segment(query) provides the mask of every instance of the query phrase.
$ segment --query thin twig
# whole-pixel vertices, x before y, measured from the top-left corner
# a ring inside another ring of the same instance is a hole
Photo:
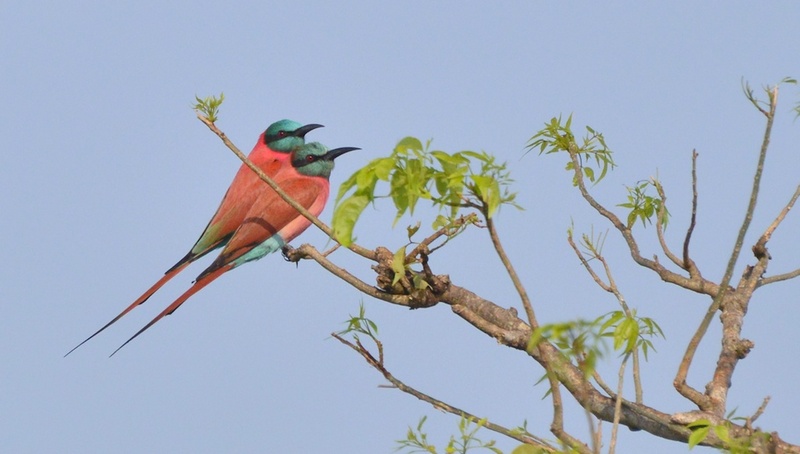
[[[764,398],[762,403],[753,415],[748,418],[747,419],[744,426],[746,428],[752,430],[752,425],[764,412],[772,397],[768,396]]]
[[[579,260],[595,282],[606,292],[613,293],[613,291],[610,286],[603,281],[595,272],[582,253],[574,241],[572,234],[568,233],[567,239],[568,243],[576,254],[578,256]]]
[[[609,454],[613,454],[615,451],[617,440],[617,436],[621,411],[623,387],[624,375],[625,367],[630,354],[627,354],[621,363],[618,374],[618,384],[616,400],[615,399],[614,415],[612,425],[612,429],[610,437]]]
[[[667,199],[662,185],[657,180],[653,179],[654,184],[661,200],[658,211],[656,225],[657,238],[662,249],[665,254],[673,263],[679,267],[684,268],[684,262],[673,253],[669,248],[664,237],[663,225],[666,218],[667,209],[666,208],[666,201]]]
[[[683,255],[684,269],[689,270],[690,274],[694,271],[697,271],[692,260],[690,259],[689,248],[692,234],[696,224],[697,207],[698,203],[697,178],[697,160],[698,154],[695,149],[692,152],[692,206],[690,224],[687,230],[683,246]]]
[[[794,193],[787,204],[784,207],[773,222],[769,225],[754,247],[754,251],[756,255],[766,253],[766,245],[773,233],[786,216],[800,196],[800,186],[799,184]],[[800,275],[800,268],[790,272],[759,279],[756,288],[775,282],[791,279]]]
[[[475,213],[471,213],[465,216],[461,216],[454,221],[452,225],[442,227],[424,239],[412,250],[407,254],[405,259],[406,263],[410,263],[422,251],[428,250],[428,255],[435,251],[448,242],[451,236],[450,232],[460,230],[469,224],[473,223],[477,220],[477,216]],[[442,236],[446,236],[447,237],[443,243],[433,248],[429,248],[431,244]]]
[[[591,449],[593,454],[601,454],[601,438],[602,434],[600,424],[601,420],[598,419],[598,426],[595,430],[594,421],[594,417],[589,410],[585,409],[584,412],[587,419],[588,424],[591,443]]]
[[[589,447],[573,436],[564,430],[563,408],[563,402],[560,390],[560,383],[553,373],[548,371],[547,376],[550,386],[550,391],[553,408],[553,419],[551,425],[551,432],[563,443],[574,450],[584,454],[589,454],[592,452]]]
[[[636,403],[643,404],[643,388],[641,382],[640,364],[639,353],[639,349],[637,348],[632,351],[633,363],[633,367],[634,373],[633,373],[635,389],[635,395]]]
[[[600,387],[609,397],[613,398],[616,396],[616,392],[610,388],[610,387],[602,378],[596,370],[594,370],[592,375],[594,379]]]
[[[610,267],[604,257],[596,250],[592,244],[587,244],[589,251],[592,255],[592,258],[597,259],[602,265],[608,281],[608,285],[598,276],[575,243],[570,231],[567,238],[569,244],[578,257],[582,264],[589,273],[595,282],[604,290],[611,293],[615,296],[624,312],[627,317],[633,317],[633,313],[628,306],[624,297],[617,287],[611,271]],[[636,403],[643,403],[643,392],[639,365],[638,348],[633,351],[634,362],[633,373]]]
[[[770,225],[766,229],[759,239],[754,247],[754,251],[757,252],[766,248],[766,243],[770,240],[772,235],[779,225],[780,225],[794,205],[800,195],[800,186],[799,184],[789,201],[779,213]]]
[[[602,439],[603,433],[602,420],[598,419],[597,422],[597,427],[593,435],[594,442],[596,446],[593,446],[593,448],[597,454],[601,454],[602,450]]]
[[[474,423],[478,423],[484,419],[432,397],[406,384],[391,374],[385,367],[382,361],[377,360],[369,351],[360,344],[356,345],[336,333],[331,333],[331,336],[360,354],[367,362],[371,366],[377,370],[396,388],[421,400],[430,404],[435,408],[464,418]],[[485,420],[483,427],[511,438],[523,443],[539,447],[547,452],[558,452],[555,448],[551,446],[544,440],[529,434],[525,434]],[[380,345],[380,341],[375,339],[376,343]]]
[[[532,329],[537,329],[539,326],[531,302],[525,289],[510,260],[505,252],[498,235],[492,218],[488,216],[488,211],[485,206],[483,209],[487,228],[489,232],[492,243],[513,283],[513,284],[519,295],[528,319],[528,321]]]
[[[758,287],[765,285],[794,278],[800,276],[800,268],[789,272],[785,273],[762,278],[757,285]]]

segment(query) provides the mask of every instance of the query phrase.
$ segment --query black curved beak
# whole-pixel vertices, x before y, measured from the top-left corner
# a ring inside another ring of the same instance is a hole
[[[351,151],[360,150],[360,148],[354,147],[342,147],[329,150],[324,156],[325,159],[332,161],[336,158],[342,155]]]
[[[308,124],[299,128],[292,132],[293,137],[294,136],[303,138],[307,133],[315,129],[319,128],[324,127],[323,125],[319,124]]]

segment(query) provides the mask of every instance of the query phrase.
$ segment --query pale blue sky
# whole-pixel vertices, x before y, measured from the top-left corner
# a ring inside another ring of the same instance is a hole
[[[580,232],[607,228],[578,198],[559,158],[524,155],[525,141],[554,115],[574,113],[576,125],[590,125],[603,132],[620,166],[595,192],[610,207],[624,200],[624,186],[658,173],[668,192],[673,221],[667,233],[672,245],[679,245],[688,219],[690,150],[699,150],[700,210],[693,246],[695,259],[707,277],[721,276],[744,210],[764,122],[741,94],[742,77],[757,86],[800,74],[800,4],[793,2],[554,3],[506,2],[467,5],[462,2],[135,2],[8,2],[0,8],[0,50],[4,113],[0,129],[6,147],[0,166],[0,229],[5,254],[0,270],[0,445],[5,452],[391,452],[408,427],[427,414],[430,437],[442,446],[458,421],[398,391],[377,387],[385,382],[356,355],[329,337],[363,300],[386,345],[387,367],[410,385],[501,424],[516,426],[526,419],[530,428],[546,436],[552,414],[536,363],[480,334],[443,306],[413,312],[366,298],[308,261],[296,267],[275,256],[242,267],[208,287],[110,360],[106,356],[177,296],[208,263],[191,267],[136,311],[65,359],[61,356],[132,301],[188,250],[213,212],[240,162],[196,119],[190,107],[195,95],[226,93],[219,126],[245,151],[270,122],[283,118],[326,125],[307,137],[331,145],[363,148],[340,159],[331,180],[334,187],[370,159],[388,154],[398,139],[411,134],[449,151],[484,150],[508,161],[524,211],[503,208],[498,217],[499,231],[535,302],[541,322],[556,322],[599,315],[617,308],[580,267],[564,241],[571,220]],[[764,288],[754,298],[743,333],[757,345],[735,374],[729,407],[749,416],[768,394],[773,399],[758,425],[797,443],[799,347],[794,335],[800,315],[797,280]],[[644,369],[645,401],[666,413],[692,409],[671,386],[678,360],[708,300],[664,285],[654,275],[632,265],[619,237],[611,232],[605,248],[621,289],[640,315],[656,318],[667,334]],[[760,203],[736,276],[751,257],[748,246],[788,198],[799,180],[798,131],[791,108],[800,98],[800,89],[787,85],[782,95]],[[506,307],[519,305],[483,230],[462,235],[431,262],[435,270]],[[381,204],[356,227],[360,243],[401,247],[408,218],[392,231],[390,207]],[[797,214],[793,212],[771,242],[772,274],[800,267]],[[686,447],[622,429],[619,452],[684,452]],[[716,321],[689,379],[699,389],[706,384],[720,335]],[[342,250],[332,258],[371,283],[368,265]],[[651,229],[637,229],[645,255],[659,253]],[[586,439],[586,420],[572,407],[568,429]],[[295,242],[326,246],[324,235],[312,228]],[[514,442],[483,432],[509,453]],[[602,369],[611,381],[615,362],[609,361]],[[321,216],[329,221],[332,203]]]

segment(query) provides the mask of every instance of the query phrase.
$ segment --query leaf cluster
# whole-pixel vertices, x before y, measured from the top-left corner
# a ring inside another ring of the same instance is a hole
[[[646,317],[637,317],[635,311],[628,316],[622,311],[614,311],[603,315],[592,321],[580,320],[542,325],[533,332],[528,342],[527,348],[529,352],[544,340],[551,342],[568,360],[577,364],[587,377],[593,374],[598,359],[602,358],[608,349],[604,341],[607,337],[612,339],[614,350],[622,350],[623,355],[630,353],[637,349],[641,349],[647,360],[649,350],[655,350],[651,338],[655,336],[665,337],[660,327],[653,319]]]
[[[495,447],[495,441],[491,440],[487,442],[483,441],[476,436],[477,432],[487,423],[486,419],[474,422],[467,418],[462,416],[459,421],[458,427],[459,431],[459,436],[451,435],[450,439],[443,452],[446,454],[454,454],[456,453],[465,454],[470,451],[476,449],[488,450],[495,454],[502,454],[502,451]],[[409,427],[406,438],[396,441],[398,446],[396,451],[404,450],[407,453],[426,453],[435,454],[439,452],[436,447],[428,442],[427,435],[422,429],[427,417],[422,417],[417,425],[416,429]]]
[[[659,183],[657,180],[653,179],[639,182],[636,186],[630,187],[626,186],[628,193],[626,202],[616,205],[630,210],[627,219],[627,227],[631,228],[637,220],[641,220],[643,226],[652,223],[652,217],[657,217],[663,206],[663,200],[660,197],[648,195],[647,191],[651,187],[658,187]],[[661,219],[662,227],[666,227],[669,217],[669,213],[664,205],[664,217]]]
[[[356,316],[350,315],[350,318],[345,322],[348,327],[336,334],[342,335],[351,334],[355,340],[359,340],[358,334],[366,335],[374,341],[377,341],[378,327],[376,323],[365,316],[365,307],[362,301],[359,306],[359,314]]]
[[[463,208],[476,208],[487,218],[493,216],[501,205],[508,204],[518,207],[515,202],[516,193],[510,191],[511,177],[505,163],[497,163],[494,157],[485,152],[463,151],[453,153],[437,150],[430,150],[430,140],[424,145],[418,138],[406,137],[398,142],[390,156],[374,159],[347,179],[340,187],[336,200],[332,224],[335,238],[345,246],[352,242],[355,224],[367,206],[380,198],[391,198],[396,212],[393,226],[407,213],[412,216],[419,201],[426,200],[439,209],[440,213],[432,225],[435,229],[451,224]],[[388,194],[377,194],[378,182],[388,183]]]
[[[598,320],[589,321],[579,320],[542,325],[534,331],[528,341],[527,348],[529,352],[542,342],[546,340],[553,344],[569,361],[576,363],[586,377],[593,375],[598,358],[602,358],[607,348],[598,328]],[[539,381],[545,380],[546,374]]]
[[[571,158],[566,165],[566,171],[573,171],[575,167],[571,159],[573,155],[577,156],[584,174],[589,181],[597,183],[603,179],[609,170],[616,166],[613,160],[612,152],[606,144],[603,134],[588,126],[585,127],[587,132],[583,137],[579,145],[572,130],[572,115],[563,122],[561,116],[552,118],[549,123],[545,123],[545,127],[529,139],[527,147],[530,151],[538,149],[539,154],[567,153]],[[594,159],[596,169],[586,163]],[[573,177],[573,185],[577,186],[577,179]]]
[[[201,98],[195,95],[196,103],[192,106],[194,110],[201,112],[211,123],[217,122],[219,109],[224,100],[224,93],[221,93],[218,97],[211,95],[201,99]]]
[[[771,437],[769,433],[758,431],[747,437],[733,437],[731,433],[731,424],[728,420],[718,424],[713,424],[707,419],[700,419],[687,425],[688,428],[692,431],[688,439],[688,445],[691,450],[699,444],[706,440],[708,436],[712,431],[728,447],[723,452],[734,454],[748,454],[753,452],[753,447],[759,442],[762,444],[769,442]]]
[[[660,327],[653,319],[646,317],[638,317],[634,309],[630,315],[622,311],[612,311],[602,316],[595,320],[595,324],[599,324],[599,332],[600,336],[612,338],[614,350],[622,350],[623,354],[631,353],[636,349],[641,349],[645,359],[647,359],[649,350],[655,350],[651,338],[656,336],[665,337]]]

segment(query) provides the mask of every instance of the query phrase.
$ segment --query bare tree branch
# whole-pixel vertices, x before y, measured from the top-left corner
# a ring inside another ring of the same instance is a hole
[[[328,271],[349,284],[361,292],[367,295],[390,303],[409,307],[413,306],[412,298],[407,295],[390,294],[374,287],[362,281],[344,269],[337,266],[315,248],[309,244],[303,244],[297,248],[293,248],[289,246],[285,247],[284,253],[290,261],[296,261],[307,258],[315,261]]]
[[[497,252],[519,295],[529,323],[532,328],[536,329],[539,325],[536,318],[533,307],[524,286],[521,281],[505,251],[499,238],[493,219],[489,216],[487,207],[483,207],[484,216],[493,246]]]
[[[790,272],[784,273],[763,278],[758,282],[758,287],[769,284],[781,281],[788,280],[800,276],[800,268]]]
[[[749,350],[747,344],[740,340],[741,327],[749,298],[733,298],[731,304],[724,307],[721,319],[723,326],[722,348],[712,380],[706,386],[706,394],[711,400],[711,411],[720,416],[724,415],[728,390],[730,386],[731,377],[737,363]],[[716,311],[725,299],[725,295],[728,290],[731,278],[757,203],[763,169],[770,140],[775,111],[777,106],[778,86],[767,89],[769,110],[762,144],[747,210],[733,249],[725,274],[720,285],[720,290],[713,300],[710,310]],[[753,283],[747,292],[752,293],[757,283],[757,278],[765,271],[768,260],[768,253],[763,259],[759,259],[761,270],[757,271]],[[701,339],[708,325],[701,325],[702,330],[697,329]]]
[[[474,423],[478,423],[483,419],[421,392],[398,379],[386,369],[384,363],[378,360],[360,343],[354,344],[336,333],[331,333],[331,336],[360,354],[368,364],[377,370],[396,388],[421,400],[430,404],[435,408],[467,419]],[[486,420],[483,427],[529,445],[535,446],[547,452],[556,452],[559,451],[544,440],[529,434],[524,434]],[[374,339],[377,344],[381,344],[379,340]]]
[[[601,454],[602,442],[602,421],[597,418],[597,426],[595,429],[594,422],[595,419],[591,412],[585,410],[584,412],[587,418],[590,433],[591,441],[591,450],[593,454]]]
[[[683,246],[683,253],[684,269],[688,270],[691,276],[699,275],[699,271],[690,257],[689,252],[689,248],[692,234],[696,224],[697,206],[698,202],[697,179],[697,160],[698,154],[696,150],[692,150],[692,204],[690,225],[687,230]]]
[[[614,416],[612,424],[612,428],[609,447],[609,454],[613,454],[615,451],[619,425],[619,417],[621,412],[623,388],[625,367],[630,354],[627,354],[621,363],[618,374],[618,385],[615,402],[614,411]]]
[[[789,201],[780,212],[772,223],[768,227],[753,247],[753,251],[757,258],[758,257],[766,253],[766,244],[770,239],[773,233],[785,218],[788,213],[792,208],[800,195],[800,186],[799,184]],[[768,279],[760,279],[757,286],[761,286],[767,283],[776,281],[774,276],[770,282]],[[787,273],[781,276],[787,276],[781,280],[785,280],[791,278],[791,273]],[[800,273],[800,270],[795,271]]]
[[[666,212],[667,214],[666,203],[667,199],[663,187],[658,180],[654,179],[652,180],[661,200],[657,215],[656,227],[657,237],[662,250],[669,259],[671,261],[680,268],[685,268],[684,261],[677,257],[669,248],[664,237],[663,227],[666,220]]]
[[[551,431],[560,441],[573,450],[585,454],[591,454],[591,449],[585,444],[564,430],[563,409],[563,403],[560,390],[560,383],[552,373],[548,372],[547,375],[550,385],[550,393],[553,406],[553,419],[551,425]]]
[[[568,242],[578,257],[582,264],[587,270],[597,284],[604,290],[614,295],[627,317],[633,317],[633,313],[628,306],[624,297],[618,288],[615,282],[609,266],[607,262],[593,244],[587,244],[589,251],[592,255],[592,258],[597,259],[602,265],[608,281],[607,285],[595,272],[575,243],[571,231],[568,235]],[[633,349],[633,356],[634,363],[633,372],[636,403],[643,403],[643,391],[641,383],[641,379],[638,349]],[[595,372],[596,375],[600,375]]]
[[[767,406],[771,399],[771,397],[767,396],[759,407],[753,415],[748,418],[745,423],[745,428],[752,429],[752,425],[764,412]]]

